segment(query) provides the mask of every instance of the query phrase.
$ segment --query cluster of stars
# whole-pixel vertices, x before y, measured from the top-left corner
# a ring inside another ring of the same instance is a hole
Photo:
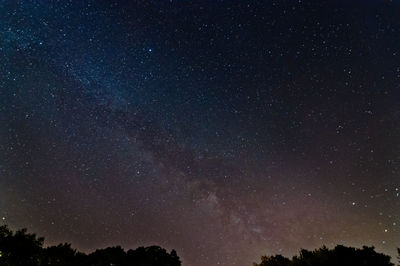
[[[157,244],[176,249],[186,265],[249,265],[261,255],[279,253],[291,256],[301,248],[316,248],[322,245],[375,245],[378,250],[393,255],[397,247],[400,199],[399,166],[400,129],[398,108],[400,72],[398,61],[400,43],[397,34],[400,24],[396,15],[400,8],[397,3],[374,0],[324,3],[315,0],[303,1],[232,2],[223,0],[214,2],[171,1],[163,2],[56,2],[51,5],[26,1],[4,3],[0,8],[0,125],[0,217],[13,228],[28,227],[52,242],[62,238],[84,252],[112,244],[131,248],[147,244]]]

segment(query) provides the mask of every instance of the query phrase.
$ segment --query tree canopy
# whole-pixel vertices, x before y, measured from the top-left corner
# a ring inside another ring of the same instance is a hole
[[[301,250],[299,255],[294,256],[291,260],[280,255],[270,256],[261,256],[261,264],[254,263],[253,266],[338,266],[336,265],[345,266],[395,266],[390,260],[390,256],[376,252],[373,247],[364,246],[360,249],[351,247],[347,247],[342,245],[339,245],[332,249],[329,249],[324,246],[313,251],[309,251],[304,249]]]
[[[44,238],[39,238],[34,234],[27,233],[26,229],[19,230],[14,233],[6,226],[0,226],[0,265],[3,266],[107,266],[181,266],[181,261],[174,249],[169,253],[164,249],[158,246],[140,247],[134,250],[129,249],[126,253],[120,246],[99,249],[89,254],[79,252],[71,247],[71,244],[66,243],[47,247],[43,247]]]

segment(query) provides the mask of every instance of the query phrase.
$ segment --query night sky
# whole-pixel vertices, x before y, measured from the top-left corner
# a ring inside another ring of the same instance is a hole
[[[32,1],[0,0],[0,224],[8,224],[12,230],[24,227],[46,238],[46,245],[69,241],[74,248],[86,252],[118,244],[126,249],[157,244],[169,250],[176,249],[185,266],[249,265],[265,254],[294,255],[301,248],[311,249],[339,244],[354,246],[374,245],[378,251],[394,256],[400,241],[400,0],[279,0],[257,1],[194,0],[86,1]]]

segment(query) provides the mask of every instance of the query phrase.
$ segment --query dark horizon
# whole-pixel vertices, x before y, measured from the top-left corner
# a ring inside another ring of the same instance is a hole
[[[84,253],[71,247],[70,243],[61,243],[51,246],[44,246],[44,238],[27,231],[27,229],[22,229],[14,231],[10,230],[6,224],[0,227],[0,264],[12,266],[123,266],[183,266],[179,256],[175,250],[168,251],[159,246],[142,246],[135,249],[124,250],[121,246],[111,246],[88,253]],[[260,263],[252,262],[252,266],[335,266],[340,265],[347,266],[396,266],[391,261],[391,257],[385,254],[377,252],[373,246],[369,247],[365,245],[361,248],[348,247],[341,245],[337,245],[331,249],[325,246],[312,250],[301,249],[299,253],[289,258],[280,254],[274,255],[268,254],[260,256]],[[397,258],[400,264],[400,248],[398,248],[398,254]]]
[[[400,238],[400,107],[400,0],[345,0],[187,1],[183,0],[91,1],[33,1],[0,1],[0,224],[8,224],[12,229],[27,228],[45,237],[48,243],[70,242],[77,249],[87,251],[116,244],[128,249],[144,245],[156,245],[177,251],[185,266],[248,265],[264,253],[291,256],[301,248],[311,250],[323,246],[375,246],[377,251],[395,257]]]

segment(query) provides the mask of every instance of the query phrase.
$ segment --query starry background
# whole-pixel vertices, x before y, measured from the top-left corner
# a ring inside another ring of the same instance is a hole
[[[262,255],[280,253],[290,257],[302,248],[332,247],[336,244],[356,246],[373,245],[380,251],[393,256],[400,243],[400,168],[400,5],[398,1],[361,0],[221,1],[31,1],[1,0],[0,6],[0,221],[14,229],[24,227],[45,237],[48,244],[70,241],[74,247],[86,252],[112,245],[122,245],[125,249],[146,245],[160,245],[168,249],[176,249],[185,265],[250,265]]]

